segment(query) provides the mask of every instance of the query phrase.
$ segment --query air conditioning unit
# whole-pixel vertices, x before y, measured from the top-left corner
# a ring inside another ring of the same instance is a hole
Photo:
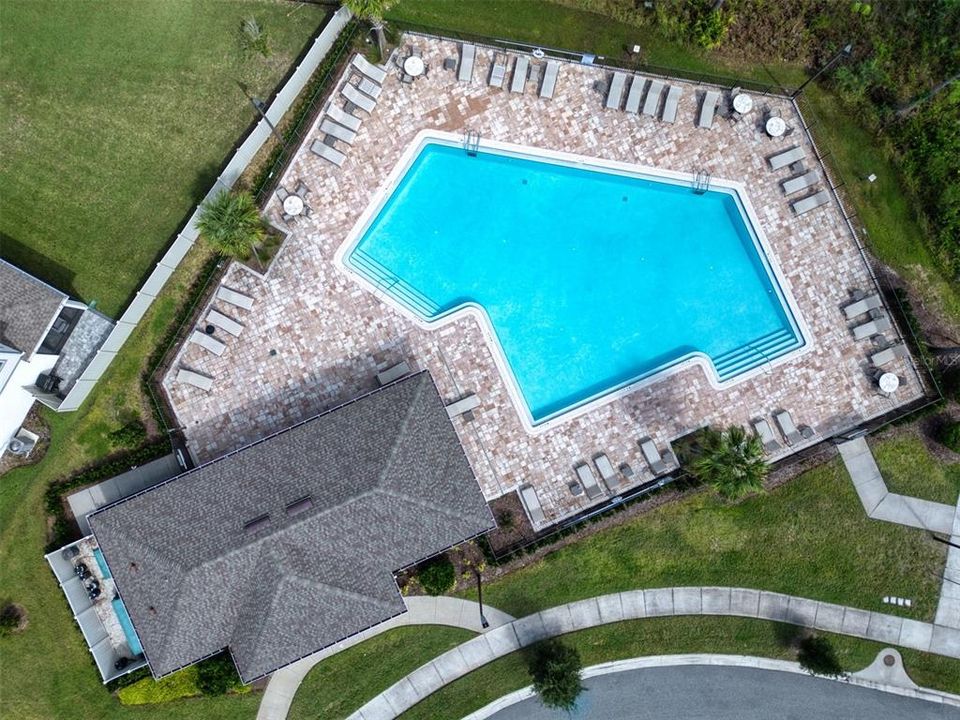
[[[54,393],[58,390],[61,380],[62,379],[55,375],[46,373],[41,373],[38,377],[36,383],[36,387],[43,392],[48,393]]]
[[[17,435],[10,439],[7,444],[6,450],[12,454],[21,457],[27,457],[32,451],[36,445],[39,439],[38,435],[28,430],[21,428]]]

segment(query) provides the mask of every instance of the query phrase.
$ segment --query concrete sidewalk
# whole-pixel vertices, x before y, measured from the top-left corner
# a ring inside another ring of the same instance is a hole
[[[781,594],[742,588],[716,587],[677,587],[622,592],[570,603],[529,615],[481,635],[435,658],[389,688],[350,716],[350,720],[388,720],[396,717],[447,684],[492,661],[547,638],[618,621],[676,615],[712,615],[746,617],[782,622],[919,650],[960,659],[960,629]]]

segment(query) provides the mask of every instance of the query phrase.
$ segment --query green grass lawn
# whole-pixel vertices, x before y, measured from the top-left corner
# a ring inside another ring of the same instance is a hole
[[[246,83],[251,93],[267,98],[323,21],[328,9],[315,5],[299,6],[278,0],[102,0],[94,3],[13,2],[4,4],[0,19],[0,183],[4,207],[0,217],[0,251],[3,257],[85,301],[96,301],[103,312],[116,316],[145,277],[189,210],[208,190],[226,156],[255,115],[238,83]],[[253,15],[267,31],[273,52],[269,58],[243,56],[237,37],[242,19]]]
[[[960,463],[947,464],[939,462],[931,456],[919,439],[913,436],[904,436],[878,443],[871,443],[880,470],[890,492],[917,497],[930,501],[956,505],[960,493]]]

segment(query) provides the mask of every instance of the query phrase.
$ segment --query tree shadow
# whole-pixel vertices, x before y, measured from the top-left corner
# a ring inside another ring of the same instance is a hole
[[[799,646],[800,641],[807,635],[807,631],[804,627],[787,622],[773,622],[772,629],[774,639],[777,645],[785,649],[796,650]]]

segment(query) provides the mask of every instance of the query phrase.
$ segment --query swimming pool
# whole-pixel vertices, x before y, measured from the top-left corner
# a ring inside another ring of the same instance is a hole
[[[103,577],[108,579],[112,577],[108,566],[102,552],[99,548],[94,548],[93,553],[94,557]]]
[[[704,361],[715,385],[733,381],[804,345],[803,335],[736,190],[724,187],[697,194],[686,181],[491,148],[472,156],[448,141],[424,140],[398,169],[380,203],[368,210],[341,253],[341,262],[422,322],[435,323],[464,308],[480,311],[486,317],[509,381],[521,397],[532,427],[688,361]]]
[[[115,598],[112,602],[112,606],[120,624],[127,641],[131,654],[135,656],[142,654],[143,651],[141,643],[135,631],[131,619],[121,599]]]

